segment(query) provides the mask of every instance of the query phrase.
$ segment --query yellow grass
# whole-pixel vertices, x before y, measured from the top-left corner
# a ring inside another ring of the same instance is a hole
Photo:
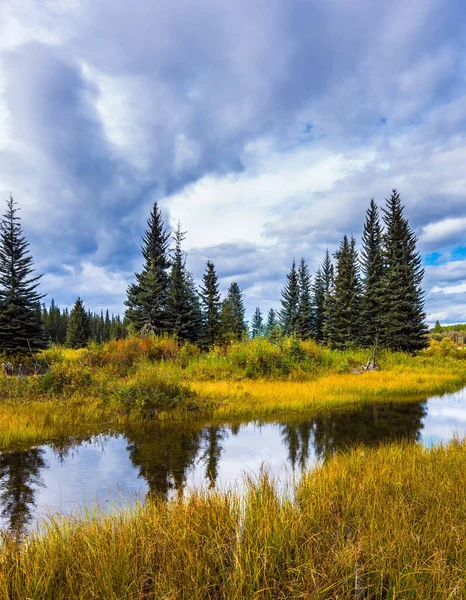
[[[216,404],[214,413],[216,417],[239,416],[257,416],[285,412],[317,411],[352,403],[371,401],[418,399],[454,390],[465,381],[465,375],[454,371],[434,372],[429,371],[405,372],[398,370],[369,372],[362,374],[348,374],[328,375],[313,381],[295,382],[285,381],[245,380],[240,382],[222,381],[197,381],[191,383],[192,389],[200,396],[209,399]]]
[[[5,536],[0,557],[0,599],[68,600],[73,599],[223,599],[227,600],[305,598],[319,600],[435,600],[466,598],[466,443],[455,442],[447,446],[428,450],[416,445],[392,445],[369,450],[359,449],[337,456],[301,479],[292,495],[281,496],[265,475],[256,483],[249,482],[244,493],[200,493],[166,502],[156,500],[119,515],[101,517],[92,514],[80,521],[51,522],[45,532],[19,543]]]

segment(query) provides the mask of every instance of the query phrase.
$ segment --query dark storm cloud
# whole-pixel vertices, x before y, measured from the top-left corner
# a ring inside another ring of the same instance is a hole
[[[86,289],[89,304],[105,301],[120,306],[125,283],[140,263],[140,239],[152,201],[162,198],[167,224],[186,217],[192,197],[177,202],[181,214],[173,214],[171,198],[208,176],[223,180],[255,171],[250,158],[256,151],[266,173],[268,150],[250,150],[250,145],[266,137],[286,164],[300,147],[312,147],[342,159],[334,174],[311,193],[287,193],[284,170],[279,200],[262,208],[260,234],[239,227],[235,236],[228,230],[229,212],[226,204],[222,244],[212,240],[212,218],[222,198],[203,206],[202,242],[196,241],[189,260],[197,277],[201,277],[206,254],[214,259],[225,284],[235,276],[253,300],[278,294],[291,260],[306,256],[313,270],[320,264],[325,247],[335,250],[344,232],[360,236],[364,212],[372,195],[381,205],[393,186],[400,188],[423,252],[460,246],[462,229],[441,221],[463,217],[466,198],[462,176],[466,122],[464,2],[429,0],[415,3],[357,1],[349,3],[265,0],[228,2],[179,0],[169,3],[158,1],[89,0],[61,5],[26,3],[23,8],[7,0],[0,9],[0,19],[17,17],[17,38],[3,42],[1,82],[9,142],[0,147],[0,188],[5,195],[12,191],[23,206],[22,217],[38,266],[50,275],[48,283],[60,295],[60,263],[65,264],[62,284],[75,293],[68,279],[74,275]],[[254,204],[247,182],[241,191],[245,204]],[[289,185],[294,177],[306,167],[290,172]],[[359,166],[344,168],[357,156]]]

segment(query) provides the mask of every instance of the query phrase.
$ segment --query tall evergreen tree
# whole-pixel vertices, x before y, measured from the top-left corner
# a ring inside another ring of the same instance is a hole
[[[287,282],[282,292],[281,304],[282,308],[280,312],[280,321],[284,335],[294,335],[298,333],[299,325],[299,309],[300,293],[298,275],[296,268],[295,261],[293,260],[291,269],[287,276]]]
[[[70,314],[67,332],[67,345],[73,349],[85,347],[88,343],[90,339],[90,324],[89,317],[84,307],[83,302],[79,297],[75,302]]]
[[[170,280],[167,270],[170,266],[168,251],[170,234],[165,231],[161,213],[155,202],[148,221],[148,227],[143,236],[143,244],[141,249],[144,260],[143,270],[136,274],[136,282],[129,286],[125,303],[127,307],[126,318],[130,329],[136,332],[144,332],[160,334],[167,331],[167,299]]]
[[[336,254],[337,264],[336,268],[334,302],[329,342],[334,348],[343,348],[360,343],[360,288],[358,259],[355,244],[355,240],[352,236],[351,240],[345,235]]]
[[[334,267],[328,249],[327,250],[321,268],[317,271],[314,282],[313,289],[313,300],[314,320],[313,335],[317,341],[324,343],[328,343],[330,332],[332,313],[333,309],[334,277]]]
[[[264,326],[262,314],[259,307],[256,307],[251,323],[251,334],[252,338],[254,338],[262,336],[264,332]]]
[[[382,321],[381,298],[383,294],[384,264],[382,244],[382,228],[380,222],[377,204],[372,198],[366,216],[362,239],[361,263],[363,290],[361,302],[361,344],[369,346],[374,344],[381,329]]]
[[[385,266],[383,293],[381,297],[382,327],[380,338],[382,344],[394,350],[412,352],[426,347],[427,343],[426,335],[428,330],[425,320],[424,305],[424,293],[421,286],[424,272],[421,265],[421,258],[416,249],[417,239],[407,220],[404,216],[404,208],[401,203],[401,197],[395,189],[387,200],[386,207],[383,211],[384,215],[385,231],[383,242]]]
[[[203,329],[203,340],[206,345],[210,347],[220,342],[221,336],[221,304],[218,279],[214,264],[209,260],[206,266],[206,270],[203,276],[203,284],[200,291]]]
[[[41,275],[34,276],[33,259],[28,250],[29,245],[22,233],[20,219],[17,215],[18,210],[12,196],[7,201],[7,209],[0,224],[0,348],[9,354],[24,353],[45,348],[47,344],[47,338],[41,318],[40,301],[43,297],[37,290]]]
[[[308,267],[304,259],[302,257],[298,271],[299,296],[298,313],[298,327],[297,332],[300,338],[304,339],[308,339],[312,336],[314,327],[314,318],[311,294],[311,281]]]
[[[224,340],[241,340],[247,332],[247,326],[245,320],[245,313],[244,302],[242,296],[242,291],[237,283],[233,282],[229,287],[227,295],[222,304],[221,320],[222,332]]]
[[[176,334],[180,340],[194,342],[198,341],[200,334],[201,320],[199,304],[193,281],[186,269],[185,256],[182,250],[181,245],[185,237],[185,232],[181,231],[181,226],[179,222],[177,228],[173,236],[175,242],[167,301],[166,320],[169,332]]]
[[[312,285],[312,294],[313,316],[314,314],[312,335],[317,342],[322,342],[324,337],[323,329],[324,323],[325,295],[325,291],[324,280],[321,269],[319,268],[316,273]]]

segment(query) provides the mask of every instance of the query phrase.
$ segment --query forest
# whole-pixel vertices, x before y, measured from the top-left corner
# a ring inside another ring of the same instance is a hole
[[[39,287],[41,275],[34,274],[33,259],[22,231],[16,202],[10,197],[0,227],[0,348],[7,355],[35,352],[54,344],[65,344],[72,348],[82,348],[93,342],[106,342],[134,335],[174,335],[181,342],[194,343],[205,349],[242,339],[262,337],[277,341],[289,335],[302,340],[310,339],[334,349],[378,346],[396,351],[414,352],[427,346],[421,257],[416,249],[416,237],[407,220],[399,193],[393,189],[380,216],[378,207],[373,198],[367,208],[359,253],[355,237],[345,235],[334,253],[327,251],[320,268],[312,276],[304,257],[297,264],[294,258],[280,297],[280,310],[270,309],[265,316],[257,306],[249,324],[246,320],[243,293],[237,282],[232,282],[224,298],[220,294],[219,277],[213,261],[207,261],[201,285],[197,286],[186,264],[186,255],[182,247],[185,235],[179,223],[173,235],[166,230],[159,207],[154,202],[142,240],[142,268],[127,289],[125,317],[110,315],[108,310],[94,313],[86,309],[80,297],[71,309],[58,307],[53,300],[47,308]]]

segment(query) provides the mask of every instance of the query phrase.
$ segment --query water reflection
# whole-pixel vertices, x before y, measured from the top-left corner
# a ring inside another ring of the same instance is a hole
[[[96,502],[102,507],[117,504],[123,506],[133,503],[136,495],[143,497],[148,493],[169,497],[191,487],[227,487],[237,481],[244,471],[256,472],[263,462],[274,474],[297,474],[319,460],[324,460],[335,452],[360,444],[372,446],[381,442],[408,439],[432,443],[432,432],[435,431],[435,441],[466,433],[466,400],[463,392],[441,398],[434,398],[426,402],[364,404],[352,410],[325,413],[307,418],[294,416],[267,422],[240,422],[224,425],[202,424],[180,425],[156,425],[149,427],[131,427],[122,432],[112,432],[91,438],[58,442],[38,448],[0,454],[0,528],[6,528],[20,535],[33,523],[49,512],[75,513],[84,506],[92,506]],[[422,431],[427,424],[427,438]],[[446,414],[450,427],[447,432]]]
[[[0,500],[1,516],[8,529],[18,536],[22,535],[32,519],[32,510],[35,505],[35,500],[38,490],[43,484],[41,477],[41,472],[46,466],[43,456],[45,452],[40,448],[34,448],[29,450],[0,454]]]

